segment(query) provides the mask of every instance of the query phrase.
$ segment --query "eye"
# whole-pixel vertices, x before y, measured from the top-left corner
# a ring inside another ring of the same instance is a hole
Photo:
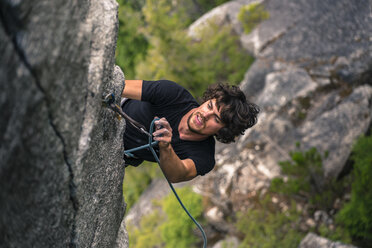
[[[218,117],[215,117],[215,119],[216,123],[220,123],[220,121]]]
[[[208,106],[209,109],[212,109],[212,103],[213,102],[209,101]]]

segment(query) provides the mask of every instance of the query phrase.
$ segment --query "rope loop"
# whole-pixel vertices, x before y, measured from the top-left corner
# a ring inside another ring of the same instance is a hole
[[[153,141],[153,138],[151,134],[148,139],[148,144],[135,148],[123,152],[128,156],[134,157],[133,156],[132,152],[143,149],[147,148],[151,151],[153,155],[164,175],[170,187],[181,206],[190,218],[196,225],[201,232],[202,234],[204,245],[203,243],[203,248],[207,248],[207,238],[205,233],[202,227],[195,219],[190,213],[184,205],[181,200],[174,188],[165,175],[165,174],[160,165],[160,160],[155,151],[153,147],[154,146],[158,144],[158,141]],[[152,134],[154,129],[154,125],[155,121],[159,120],[159,118],[155,118],[151,123],[149,133]]]

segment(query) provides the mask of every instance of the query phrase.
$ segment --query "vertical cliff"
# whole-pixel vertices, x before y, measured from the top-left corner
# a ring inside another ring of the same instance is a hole
[[[112,112],[100,106],[102,95],[113,92],[118,96],[124,87],[124,76],[118,67],[114,68],[114,58],[118,25],[117,14],[117,4],[115,0],[69,1],[62,0],[48,1],[21,1],[0,0],[0,111],[1,115],[0,126],[0,247],[114,247],[125,208],[122,192],[122,182],[124,171],[122,154],[123,148],[122,136],[126,122],[117,120]]]

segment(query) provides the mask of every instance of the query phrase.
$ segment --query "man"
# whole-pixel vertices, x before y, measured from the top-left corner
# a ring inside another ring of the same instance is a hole
[[[236,136],[243,134],[246,129],[251,127],[256,123],[259,110],[257,105],[247,102],[245,95],[238,87],[220,84],[209,87],[203,96],[204,103],[199,105],[188,91],[174,82],[166,80],[153,81],[135,80],[126,80],[122,96],[129,99],[122,104],[122,108],[125,113],[148,128],[155,117],[161,118],[155,122],[156,130],[153,134],[155,140],[159,141],[158,150],[161,168],[170,182],[175,183],[190,180],[199,175],[203,175],[212,170],[215,164],[214,156],[215,144],[214,135],[219,142],[228,143],[233,142]],[[130,125],[127,125],[124,140],[125,149],[131,149],[148,143],[148,138]],[[155,161],[150,151],[145,149],[133,153],[137,158],[133,160],[126,157],[126,163],[136,166],[144,160]]]

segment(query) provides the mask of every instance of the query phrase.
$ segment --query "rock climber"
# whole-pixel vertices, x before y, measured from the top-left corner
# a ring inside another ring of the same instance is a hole
[[[125,113],[144,126],[149,127],[154,118],[159,118],[155,123],[156,130],[153,134],[155,140],[159,141],[156,152],[160,155],[160,165],[168,180],[173,183],[191,180],[198,175],[204,175],[213,169],[215,165],[215,138],[222,143],[234,142],[236,137],[243,134],[245,130],[256,124],[259,107],[247,100],[244,94],[238,87],[225,84],[210,85],[203,95],[203,102],[200,106],[195,99],[186,89],[174,82],[166,80],[153,81],[137,80],[125,80],[125,85],[122,95],[122,109]],[[133,126],[127,124],[124,136],[124,149],[129,149],[146,144],[148,137],[139,133]],[[145,160],[155,162],[153,155],[147,148],[133,153],[134,157],[125,157],[126,165],[138,166]]]

